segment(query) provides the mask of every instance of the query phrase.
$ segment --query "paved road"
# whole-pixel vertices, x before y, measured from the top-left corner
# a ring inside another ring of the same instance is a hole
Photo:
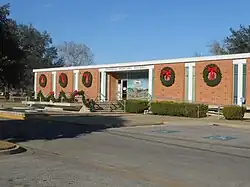
[[[250,159],[190,149],[156,143],[148,141],[138,140],[110,134],[106,132],[94,132],[92,133],[79,134],[75,137],[43,140],[39,139],[31,140],[20,143],[28,147],[28,151],[19,155],[5,156],[0,156],[0,186],[7,187],[19,186],[26,187],[44,187],[42,186],[51,187],[92,187],[97,186],[118,187],[145,187],[149,186],[156,187],[250,187]]]

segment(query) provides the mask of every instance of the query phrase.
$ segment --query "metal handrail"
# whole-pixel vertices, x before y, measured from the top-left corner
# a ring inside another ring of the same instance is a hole
[[[106,101],[107,97],[101,93],[98,93],[95,99],[95,101],[102,101],[102,99],[100,98],[104,97]]]
[[[117,99],[117,102],[122,105],[122,106],[124,109],[125,112],[126,100],[121,99],[124,101],[122,103],[121,100]],[[121,96],[121,93],[117,92],[116,91],[116,96]]]

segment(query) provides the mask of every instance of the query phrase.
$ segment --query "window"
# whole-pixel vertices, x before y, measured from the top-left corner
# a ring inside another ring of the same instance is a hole
[[[101,92],[101,72],[99,72],[99,95]]]
[[[196,78],[196,74],[195,70],[196,70],[195,66],[191,67],[193,68],[193,75],[192,86],[193,84],[192,89],[193,87],[192,94],[192,101],[194,102],[195,101],[195,97],[196,85],[196,80],[195,82]]]
[[[246,64],[243,64],[243,96],[246,100]]]
[[[234,89],[233,98],[233,104],[237,104],[238,96],[238,64],[234,64],[234,69],[233,67],[234,71],[233,69],[234,73],[233,84],[233,88],[234,86],[233,91]]]
[[[188,96],[189,84],[189,80],[188,82],[189,78],[189,66],[185,67],[185,99],[184,97],[185,101],[188,101]]]

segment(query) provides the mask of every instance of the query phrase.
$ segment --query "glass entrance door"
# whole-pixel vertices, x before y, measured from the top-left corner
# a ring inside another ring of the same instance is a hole
[[[125,80],[122,80],[122,99],[127,99],[127,82],[129,81]]]

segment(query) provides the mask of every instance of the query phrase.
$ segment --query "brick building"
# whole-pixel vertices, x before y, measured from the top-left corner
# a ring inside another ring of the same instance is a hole
[[[241,104],[241,98],[245,98],[248,106],[250,105],[250,90],[245,89],[250,86],[250,77],[248,73],[250,70],[250,52],[244,54],[240,54],[216,56],[198,57],[173,59],[123,63],[96,65],[73,67],[67,67],[44,69],[37,69],[33,70],[34,74],[34,89],[36,94],[41,90],[45,95],[53,91],[57,96],[61,90],[69,94],[75,90],[84,90],[88,98],[94,99],[99,97],[103,100],[133,99],[148,98],[155,100],[165,100],[186,101],[200,103],[228,105],[226,104]]]

